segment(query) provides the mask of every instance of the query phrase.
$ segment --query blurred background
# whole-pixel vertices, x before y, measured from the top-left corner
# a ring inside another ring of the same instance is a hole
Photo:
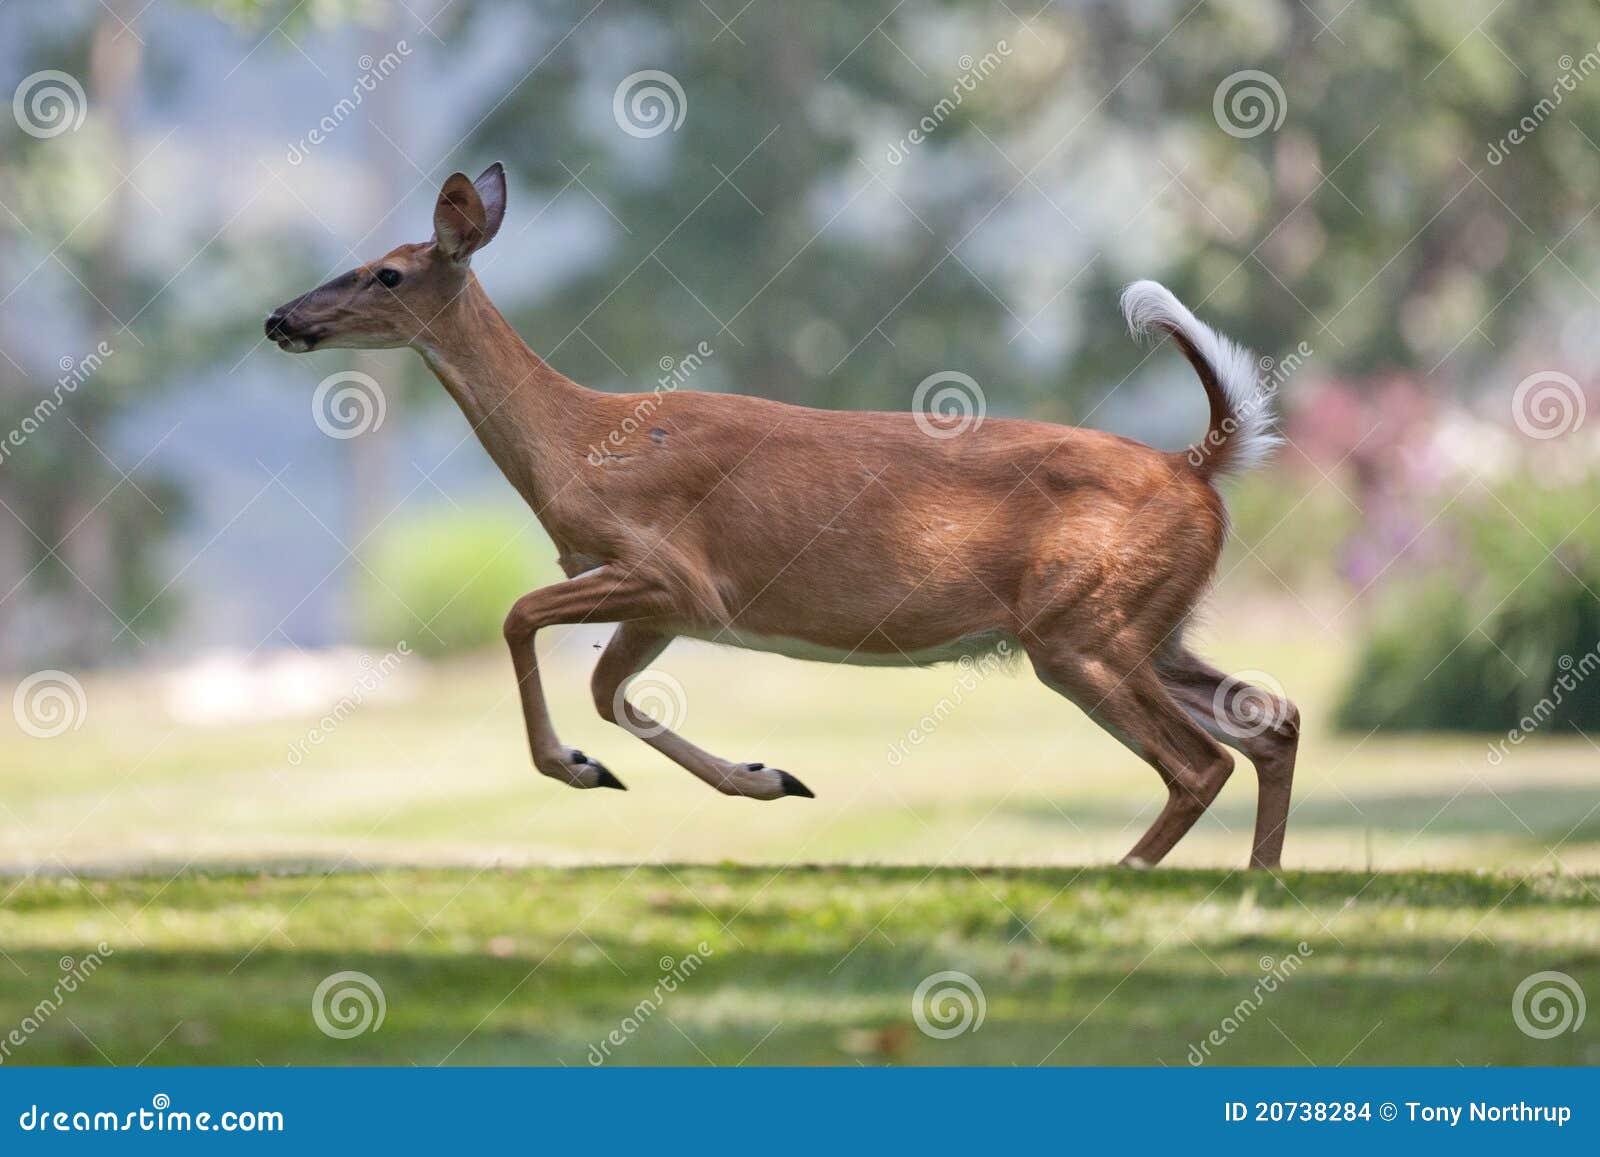
[[[571,793],[532,772],[499,625],[516,596],[557,576],[552,550],[446,396],[409,351],[282,356],[259,333],[268,308],[401,242],[425,240],[442,178],[504,160],[511,185],[506,226],[474,268],[528,342],[571,378],[600,389],[717,389],[844,409],[907,409],[930,374],[968,374],[972,412],[1092,425],[1178,450],[1205,430],[1204,396],[1179,356],[1130,343],[1115,308],[1123,283],[1151,276],[1253,350],[1282,407],[1287,444],[1275,464],[1232,487],[1233,532],[1198,642],[1221,665],[1292,695],[1306,723],[1286,864],[1294,866],[1596,868],[1600,856],[1600,505],[1595,398],[1600,360],[1600,26],[1591,3],[1544,5],[1537,20],[1489,0],[1394,5],[913,0],[808,5],[650,2],[71,0],[0,8],[0,263],[0,696],[0,863],[7,867],[265,860],[468,863],[694,859],[1088,863],[1124,853],[1162,801],[1156,776],[1021,671],[860,671],[677,643],[655,666],[685,733],[713,751],[790,768],[820,797],[761,806],[721,798],[593,714],[586,683],[603,627],[541,634],[552,708],[565,741],[598,753],[634,790]],[[1255,790],[1246,766],[1174,862],[1234,865],[1246,858]]]

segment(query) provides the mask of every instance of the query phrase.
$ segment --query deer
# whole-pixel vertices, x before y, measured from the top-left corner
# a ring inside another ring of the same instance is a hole
[[[518,597],[503,621],[533,762],[539,772],[575,789],[625,788],[602,762],[559,741],[543,693],[534,636],[545,628],[591,622],[617,624],[591,675],[595,710],[723,794],[760,801],[815,794],[787,770],[710,754],[630,703],[627,685],[680,636],[796,657],[865,665],[920,666],[1019,648],[1041,679],[1158,772],[1167,794],[1158,816],[1121,862],[1138,868],[1158,864],[1214,801],[1235,767],[1230,747],[1253,762],[1259,783],[1250,866],[1272,870],[1280,865],[1299,737],[1299,710],[1284,696],[1221,673],[1185,646],[1184,631],[1212,580],[1229,527],[1218,481],[1261,462],[1278,444],[1270,392],[1258,383],[1253,355],[1206,325],[1159,283],[1136,281],[1120,300],[1131,334],[1169,338],[1197,373],[1210,408],[1207,436],[1185,452],[1166,452],[1109,432],[1023,419],[989,418],[953,434],[933,413],[824,411],[752,396],[693,390],[617,394],[579,386],[534,352],[489,299],[470,263],[500,232],[508,203],[505,170],[497,161],[474,180],[456,171],[439,188],[431,241],[402,245],[279,306],[264,321],[265,336],[287,352],[411,347],[457,403],[487,453],[549,534],[565,579]]]

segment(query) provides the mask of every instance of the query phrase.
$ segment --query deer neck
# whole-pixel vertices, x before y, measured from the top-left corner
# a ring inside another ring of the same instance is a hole
[[[467,285],[415,345],[427,365],[458,404],[482,444],[510,482],[537,512],[545,509],[581,459],[582,437],[600,395],[567,379],[528,347],[469,272]]]

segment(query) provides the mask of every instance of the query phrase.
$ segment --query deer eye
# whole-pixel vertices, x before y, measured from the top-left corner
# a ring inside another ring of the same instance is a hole
[[[393,288],[401,282],[403,275],[397,270],[390,268],[381,268],[376,275],[378,282],[388,288]]]

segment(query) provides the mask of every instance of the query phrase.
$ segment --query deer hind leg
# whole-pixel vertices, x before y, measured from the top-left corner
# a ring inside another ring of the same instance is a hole
[[[1168,797],[1155,822],[1121,862],[1134,867],[1158,864],[1194,824],[1218,794],[1233,769],[1234,759],[1178,706],[1149,663],[1139,663],[1121,672],[1103,660],[1077,652],[1028,648],[1040,680],[1078,704],[1097,723],[1156,769],[1168,789]]]
[[[504,631],[515,669],[534,766],[542,773],[577,788],[626,788],[608,769],[579,750],[558,742],[543,693],[534,641],[535,633],[544,627],[588,621],[622,620],[659,612],[662,605],[659,589],[648,578],[613,563],[562,582],[536,590],[518,599],[505,620]]]
[[[627,701],[625,694],[628,682],[646,668],[672,641],[673,636],[638,623],[621,623],[596,665],[591,684],[596,709],[603,719],[623,727],[723,794],[763,800],[792,796],[813,797],[813,793],[790,773],[758,763],[734,763],[712,755],[674,733]]]
[[[1196,722],[1218,740],[1242,752],[1254,764],[1258,779],[1258,802],[1250,866],[1275,869],[1280,863],[1289,811],[1299,737],[1300,716],[1297,707],[1287,699],[1218,671],[1188,652],[1180,649],[1162,657],[1157,670],[1165,687]]]

